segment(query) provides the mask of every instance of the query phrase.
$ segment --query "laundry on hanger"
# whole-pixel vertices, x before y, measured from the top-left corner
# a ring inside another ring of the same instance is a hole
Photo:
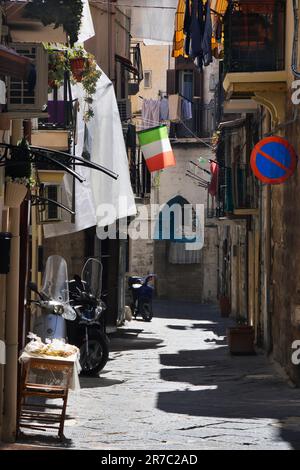
[[[155,122],[157,126],[158,125],[160,121],[160,100],[146,99],[143,100],[142,113],[142,117],[143,125],[144,129],[150,128],[155,126]]]
[[[183,98],[178,94],[174,95],[169,95],[169,117],[170,121],[180,121],[182,116],[182,104]]]
[[[160,121],[167,121],[169,118],[169,102],[168,98],[164,97],[163,97],[160,102]]]
[[[223,24],[222,23],[220,16],[216,15],[215,16],[215,20],[213,28],[213,36],[218,43],[221,43],[222,39]]]
[[[182,101],[182,108],[181,117],[183,121],[184,121],[192,119],[193,116],[192,111],[192,103],[188,100],[183,98]]]
[[[212,24],[211,15],[210,4],[210,0],[207,0],[207,2],[205,8],[205,19],[203,37],[202,41],[203,63],[206,67],[207,66],[213,61],[212,56]]]
[[[183,50],[180,48],[181,44],[176,42],[176,38],[181,38],[177,30],[181,27],[180,20],[182,21],[182,16],[176,17],[173,56],[178,57],[179,55],[188,56],[195,59],[195,63],[200,69],[204,66],[209,65],[212,61],[212,36],[213,30],[212,25],[210,4],[211,0],[207,0],[205,7],[203,0],[185,0],[185,8],[183,26],[184,45]],[[183,9],[182,2],[179,2],[178,7],[178,12],[180,7],[182,13]],[[220,27],[218,27],[218,38],[221,34],[222,39],[222,24],[220,33]]]

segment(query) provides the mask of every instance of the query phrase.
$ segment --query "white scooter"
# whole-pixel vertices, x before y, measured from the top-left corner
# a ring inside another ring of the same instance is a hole
[[[70,306],[67,265],[65,259],[58,255],[54,255],[47,258],[46,266],[43,278],[43,285],[41,291],[38,291],[37,286],[31,282],[29,285],[30,289],[37,294],[39,300],[31,301],[41,309],[41,315],[37,316],[34,326],[34,332],[44,341],[47,339],[66,339],[66,320],[74,321],[77,315],[74,309]]]

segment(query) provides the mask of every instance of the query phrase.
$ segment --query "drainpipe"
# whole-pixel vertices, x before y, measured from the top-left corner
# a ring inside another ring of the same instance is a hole
[[[272,348],[272,333],[271,329],[272,327],[271,320],[272,306],[271,283],[271,221],[271,187],[267,184],[266,191],[266,210],[265,214],[266,218],[265,229],[266,240],[265,251],[265,258],[266,264],[265,268],[266,272],[265,274],[266,278],[266,287],[267,305],[267,309],[264,327],[264,340],[266,352],[270,355]]]
[[[19,283],[20,261],[20,208],[9,208],[9,230],[12,234],[11,247],[10,271],[7,276],[5,337],[6,343],[6,362],[4,374],[4,404],[3,427],[3,440],[7,442],[14,442],[16,434],[17,404],[18,361],[18,322],[19,300]],[[23,132],[23,124],[22,120],[14,120],[12,128],[12,144],[14,145],[22,138]]]
[[[5,324],[6,302],[6,286],[7,284],[6,275],[2,274],[0,277],[0,340],[5,343]],[[0,442],[2,435],[2,430],[4,406],[4,395],[3,391],[4,387],[4,376],[5,366],[0,364]],[[2,232],[8,232],[9,225],[8,220],[8,210],[4,209],[2,212]]]

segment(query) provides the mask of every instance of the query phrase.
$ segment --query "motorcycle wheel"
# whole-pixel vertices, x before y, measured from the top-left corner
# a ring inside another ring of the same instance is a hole
[[[145,322],[151,322],[151,321],[153,317],[153,313],[152,306],[151,302],[147,301],[143,301],[140,306],[140,312],[142,317]]]
[[[84,336],[80,348],[80,364],[82,369],[81,374],[87,376],[94,376],[98,374],[105,366],[108,360],[109,356],[109,344],[107,336],[99,332],[89,332],[88,342]]]

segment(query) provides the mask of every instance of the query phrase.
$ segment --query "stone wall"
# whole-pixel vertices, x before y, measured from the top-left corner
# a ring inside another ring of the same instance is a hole
[[[44,244],[44,260],[46,261],[50,255],[59,255],[66,259],[68,267],[68,273],[70,278],[75,274],[81,274],[85,256],[85,232],[81,231],[76,233],[58,237],[50,238],[45,239]]]
[[[300,319],[293,316],[299,311],[300,301],[300,205],[298,199],[300,188],[300,170],[299,165],[296,174],[285,183],[272,189],[272,271],[271,276],[273,284],[272,288],[273,300],[271,304],[272,309],[271,314],[272,320],[273,352],[274,358],[284,366],[294,381],[300,385],[300,373],[299,366],[294,366],[291,361],[293,340],[300,340]],[[300,125],[299,120],[287,127],[285,136],[294,147],[298,156],[300,151]],[[290,104],[291,89],[287,95],[287,120],[293,119],[294,107]]]

